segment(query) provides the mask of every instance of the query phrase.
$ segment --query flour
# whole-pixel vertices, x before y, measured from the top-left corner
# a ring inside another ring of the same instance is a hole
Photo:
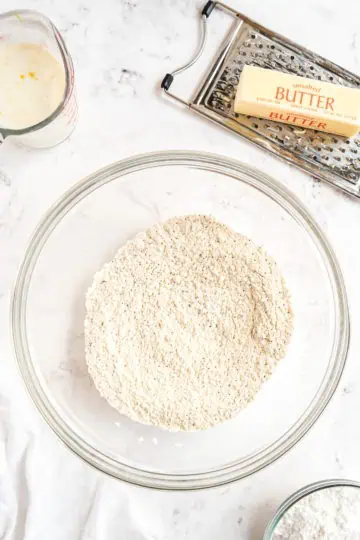
[[[270,377],[278,361],[284,356],[292,330],[292,314],[288,290],[274,260],[247,238],[207,216],[181,216],[152,227],[121,247],[111,262],[106,264],[95,276],[86,298],[85,342],[88,370],[99,392],[117,410],[137,421],[163,427],[170,430],[192,430],[205,429],[230,418],[252,401],[264,381]]]
[[[286,513],[274,531],[274,540],[360,540],[360,489],[348,486],[341,486],[337,487],[324,488],[305,497],[291,507]]]

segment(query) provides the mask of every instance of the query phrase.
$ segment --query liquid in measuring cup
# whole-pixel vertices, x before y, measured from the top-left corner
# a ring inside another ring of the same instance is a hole
[[[8,43],[0,42],[0,125],[6,128],[15,130],[27,128],[37,124],[44,120],[53,113],[60,104],[64,96],[66,84],[64,67],[52,54],[41,45],[30,43]]]
[[[74,83],[74,72],[71,58],[59,33],[52,23],[41,14],[28,10],[0,14],[0,132],[3,137],[15,137],[20,142],[29,146],[40,147],[52,146],[64,140],[73,130],[77,117],[77,106]]]

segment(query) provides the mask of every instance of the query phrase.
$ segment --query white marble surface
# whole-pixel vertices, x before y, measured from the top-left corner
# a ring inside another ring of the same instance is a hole
[[[54,0],[23,0],[20,6],[39,10],[51,18],[63,33],[75,63],[80,109],[79,123],[71,138],[57,148],[44,151],[34,151],[6,143],[0,148],[0,168],[9,176],[9,182],[0,180],[0,537],[9,540],[179,540],[260,540],[267,522],[280,502],[293,491],[309,482],[328,477],[345,477],[360,480],[360,424],[357,419],[360,402],[360,335],[356,330],[360,323],[359,245],[360,225],[360,203],[349,199],[224,131],[166,102],[157,90],[159,81],[165,72],[182,62],[193,49],[197,35],[197,9],[203,2],[188,0],[119,0],[58,2]],[[328,235],[341,263],[349,296],[353,332],[346,370],[334,398],[311,432],[287,455],[273,465],[250,478],[228,486],[202,492],[166,493],[136,488],[108,478],[87,466],[65,449],[42,421],[25,394],[14,362],[8,327],[9,298],[13,281],[31,232],[49,205],[77,180],[101,166],[135,153],[169,148],[211,151],[237,158],[271,174],[297,194],[310,210]],[[295,3],[284,0],[232,0],[232,5],[260,22],[354,71],[360,71],[359,0],[305,0]],[[13,0],[1,0],[2,11],[15,8]]]

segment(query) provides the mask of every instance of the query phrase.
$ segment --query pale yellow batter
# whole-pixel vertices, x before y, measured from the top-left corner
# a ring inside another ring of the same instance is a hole
[[[10,129],[22,129],[35,125],[48,117],[56,109],[63,99],[66,84],[64,66],[45,48],[37,44],[23,43],[14,43],[10,44],[2,43],[0,47],[0,126]]]

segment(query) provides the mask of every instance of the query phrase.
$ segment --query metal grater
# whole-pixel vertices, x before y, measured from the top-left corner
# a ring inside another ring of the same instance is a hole
[[[207,2],[202,12],[201,22],[202,34],[199,48],[194,57],[187,64],[165,76],[161,85],[167,95],[190,108],[199,114],[237,133],[256,144],[310,174],[315,178],[329,182],[349,194],[360,197],[360,134],[350,139],[321,132],[234,113],[234,100],[241,72],[245,64],[276,70],[350,87],[360,87],[360,78],[354,74],[275,33],[259,25],[221,2]],[[202,81],[201,86],[191,101],[187,101],[171,92],[170,88],[175,76],[192,66],[200,57],[204,49],[206,39],[208,19],[215,7],[235,17],[236,23],[214,62]]]

